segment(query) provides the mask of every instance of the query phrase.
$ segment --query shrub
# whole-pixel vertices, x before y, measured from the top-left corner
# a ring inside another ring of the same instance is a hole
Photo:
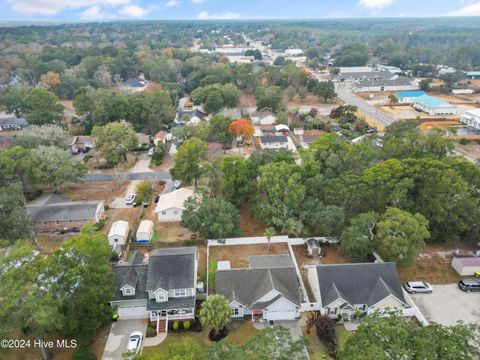
[[[463,145],[466,145],[468,142],[469,141],[465,138],[463,138],[459,140],[459,143]]]
[[[155,149],[151,159],[151,165],[153,166],[157,166],[161,164],[166,153],[166,145],[163,143],[159,143]]]
[[[75,360],[96,360],[96,356],[92,353],[89,346],[84,345],[75,350],[75,351],[72,356],[72,359]]]
[[[137,198],[136,201],[138,203],[146,202],[149,203],[153,194],[153,188],[149,181],[144,181],[138,185],[136,189]]]
[[[102,229],[105,225],[105,220],[100,220],[100,221],[94,224],[94,229],[98,231]]]
[[[174,331],[175,330],[178,330],[179,328],[179,323],[178,322],[174,322],[172,327]]]
[[[94,156],[91,154],[85,154],[83,158],[84,163],[86,163]]]
[[[184,321],[183,323],[183,327],[186,331],[187,330],[190,328],[190,321]]]
[[[155,337],[157,334],[156,329],[154,327],[150,326],[148,326],[147,329],[146,333],[146,337]]]
[[[319,316],[315,321],[315,325],[318,337],[325,345],[330,355],[335,354],[337,350],[338,346],[337,336],[336,331],[336,325],[335,321],[328,316]]]

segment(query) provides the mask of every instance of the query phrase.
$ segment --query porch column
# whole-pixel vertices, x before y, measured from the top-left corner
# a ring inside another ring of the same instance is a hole
[[[156,329],[157,335],[159,332],[159,324],[160,322],[158,314],[157,315],[156,319],[157,318]]]

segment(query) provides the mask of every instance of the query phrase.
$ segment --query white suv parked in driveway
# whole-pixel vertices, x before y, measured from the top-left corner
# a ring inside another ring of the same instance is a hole
[[[136,197],[136,195],[134,194],[130,194],[126,196],[125,200],[125,204],[127,205],[131,205],[133,204]]]
[[[433,289],[431,285],[429,283],[421,281],[410,281],[412,282],[407,282],[404,286],[405,290],[408,292],[413,294],[418,293],[432,293]]]
[[[141,346],[141,343],[143,339],[143,335],[141,331],[135,331],[130,334],[129,341],[127,347],[127,352],[132,355],[131,358],[138,354]]]

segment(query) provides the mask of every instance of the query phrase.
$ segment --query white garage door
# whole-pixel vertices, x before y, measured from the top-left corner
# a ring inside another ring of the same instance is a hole
[[[297,315],[297,311],[295,310],[284,310],[282,311],[270,311],[264,312],[264,318],[269,321],[272,320],[293,320],[295,319]]]
[[[124,307],[120,307],[118,310],[119,318],[122,319],[135,319],[146,318],[148,315],[145,305],[135,305],[137,306]]]

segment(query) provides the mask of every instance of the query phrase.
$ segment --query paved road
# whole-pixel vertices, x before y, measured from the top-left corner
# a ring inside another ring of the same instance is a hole
[[[167,170],[163,172],[147,172],[124,174],[126,180],[167,180],[171,179],[171,174]],[[113,180],[112,174],[90,174],[78,179],[78,181],[85,182],[108,182]]]
[[[362,111],[369,116],[385,127],[390,125],[397,120],[392,116],[386,113],[372,105],[368,103],[353,93],[351,91],[347,86],[342,85],[336,87],[337,96],[346,103],[350,105],[354,105],[358,107],[358,109]]]

